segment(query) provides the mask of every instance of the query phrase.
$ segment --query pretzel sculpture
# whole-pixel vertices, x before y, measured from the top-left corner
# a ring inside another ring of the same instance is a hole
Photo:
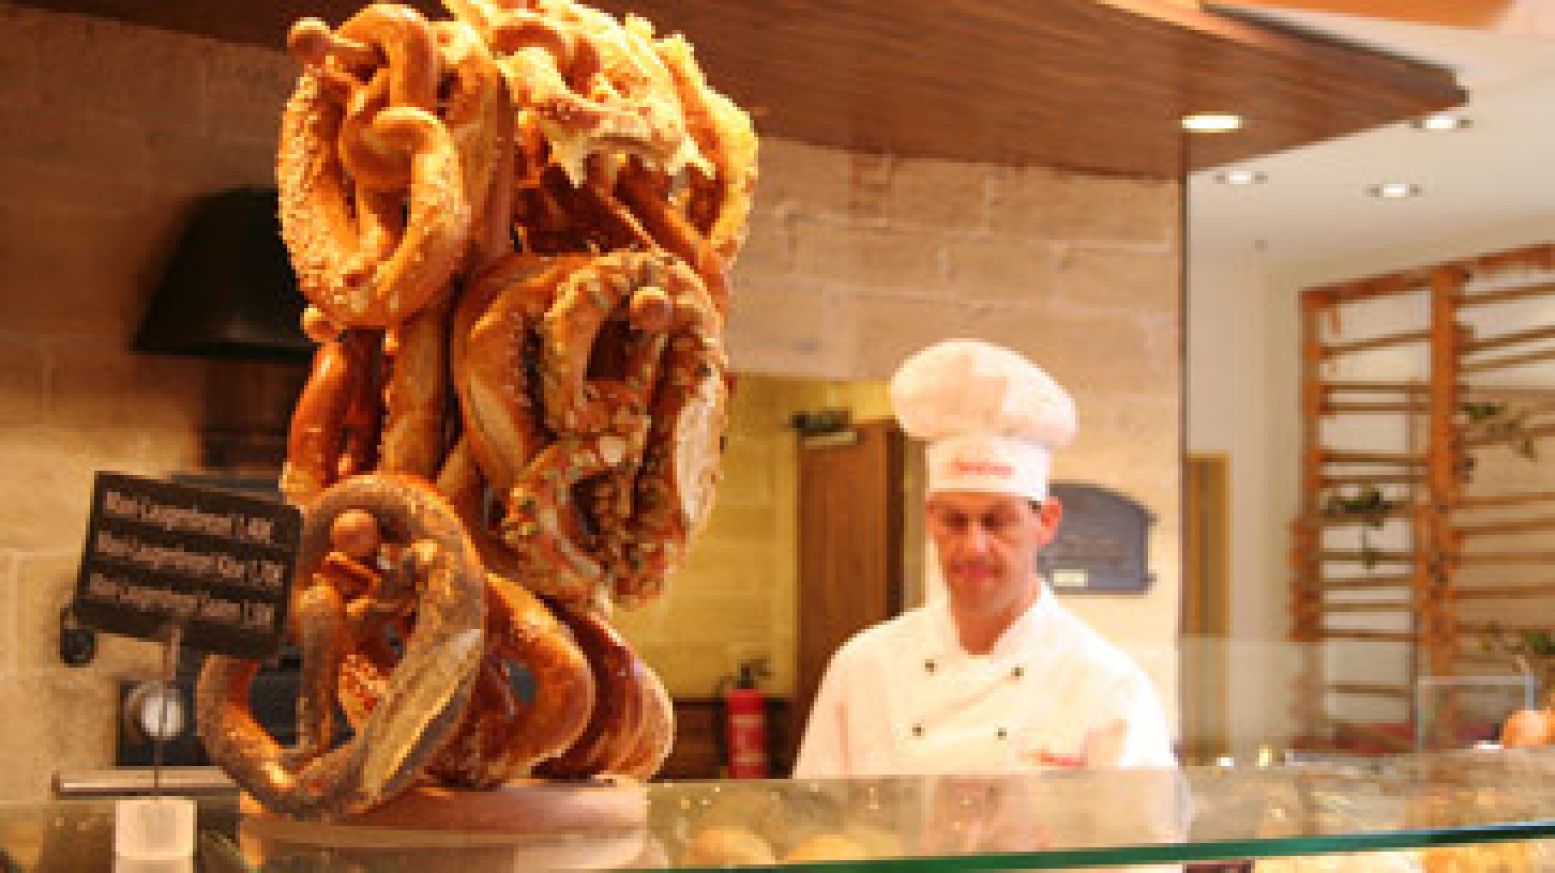
[[[754,132],[745,113],[708,86],[686,40],[564,0],[444,0],[452,18],[433,22],[406,5],[371,4],[334,30],[315,18],[296,23],[287,45],[304,69],[283,114],[277,164],[282,232],[308,305],[303,328],[320,346],[294,413],[281,489],[308,519],[291,632],[304,656],[298,747],[284,751],[252,719],[245,695],[256,664],[213,657],[201,675],[200,727],[213,758],[266,807],[298,816],[337,816],[384,802],[419,778],[470,789],[496,786],[518,777],[652,776],[671,749],[674,713],[665,687],[609,623],[609,609],[658,597],[709,512],[718,477],[728,384],[723,343],[729,267],[743,242],[756,173]],[[331,749],[337,707],[354,729],[351,741]]]

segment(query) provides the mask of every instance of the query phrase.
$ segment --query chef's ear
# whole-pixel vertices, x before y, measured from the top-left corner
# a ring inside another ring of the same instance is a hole
[[[1035,504],[1035,508],[1042,531],[1041,545],[1045,546],[1055,537],[1063,515],[1063,507],[1061,501],[1055,497],[1050,495],[1039,503]]]

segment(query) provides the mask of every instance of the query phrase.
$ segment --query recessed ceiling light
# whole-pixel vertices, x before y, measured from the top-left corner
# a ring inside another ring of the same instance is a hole
[[[1472,125],[1472,120],[1463,115],[1453,112],[1440,112],[1412,120],[1409,124],[1416,129],[1434,132],[1446,132],[1466,129]]]
[[[1414,183],[1398,182],[1385,182],[1369,186],[1366,190],[1369,195],[1382,199],[1405,199],[1420,196],[1424,192],[1420,185]]]
[[[1239,115],[1229,113],[1205,112],[1184,116],[1181,120],[1181,125],[1184,130],[1195,133],[1216,133],[1234,131],[1241,128],[1244,119]]]
[[[1239,168],[1228,170],[1215,174],[1213,178],[1219,183],[1236,186],[1244,186],[1261,184],[1267,181],[1267,175],[1260,171]]]

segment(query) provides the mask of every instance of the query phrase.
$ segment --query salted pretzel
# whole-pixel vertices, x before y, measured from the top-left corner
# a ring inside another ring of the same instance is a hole
[[[676,301],[697,299],[702,286],[685,265],[663,255],[620,253],[598,260],[566,278],[540,324],[540,357],[546,377],[541,388],[544,425],[558,437],[531,459],[511,488],[501,536],[510,549],[571,582],[570,590],[595,592],[635,557],[628,524],[639,501],[638,476],[650,438],[648,414],[660,395],[677,396],[681,389],[661,374],[661,361],[685,357],[674,345],[700,347],[691,335],[674,334]],[[621,377],[591,378],[588,372],[603,330],[611,322],[622,327],[629,337],[613,344],[620,356]],[[673,444],[684,438],[676,426],[659,430],[657,440]],[[586,510],[576,497],[577,487],[593,479]],[[637,561],[638,566],[663,568],[662,563]],[[659,465],[671,471],[679,468],[672,462]],[[697,371],[715,370],[704,362]]]
[[[406,228],[387,258],[374,259],[355,207],[361,198],[335,147],[340,138],[345,110],[339,98],[340,82],[353,80],[339,72],[338,52],[310,51],[317,38],[292,35],[293,48],[309,65],[283,112],[281,146],[276,163],[282,231],[303,295],[335,322],[345,326],[385,328],[414,313],[446,288],[467,253],[473,216],[456,140],[441,120],[425,108],[427,73],[435,91],[439,61],[430,25],[409,7],[375,4],[343,26],[335,39],[356,47],[357,21],[392,18],[396,25],[371,31],[388,65],[390,104],[372,115],[369,129],[377,150],[409,154]],[[416,86],[395,87],[400,79],[415,79]],[[306,34],[316,34],[317,26],[297,25]],[[401,89],[408,95],[404,104],[397,101]]]
[[[634,484],[635,504],[627,528],[627,558],[614,579],[616,601],[635,605],[658,597],[667,576],[683,562],[688,539],[707,522],[718,480],[727,398],[727,363],[723,350],[722,321],[706,291],[698,286],[681,286],[674,299],[676,325],[664,357],[662,383],[650,413],[651,425],[641,472]]]
[[[729,99],[709,87],[694,58],[691,44],[678,34],[655,41],[654,46],[672,76],[692,137],[711,165],[711,172],[698,165],[689,168],[688,196],[683,210],[689,221],[724,263],[732,263],[744,243],[757,175],[756,138],[750,118]]]
[[[569,586],[576,580],[560,579],[550,574],[536,577],[534,565],[513,552],[502,542],[490,521],[502,511],[493,507],[489,496],[490,490],[483,478],[466,439],[461,439],[450,452],[437,479],[437,486],[455,507],[489,572],[517,582],[527,589],[554,599],[570,602],[587,601],[591,596],[591,592]]]
[[[570,0],[541,0],[521,7],[488,0],[457,0],[448,4],[454,13],[478,28],[492,46],[507,77],[516,106],[531,113],[551,146],[553,161],[564,170],[575,186],[583,183],[588,156],[602,152],[634,153],[672,176],[689,165],[706,165],[689,134],[675,97],[673,79],[653,49],[651,25],[631,15],[624,22]]]
[[[335,152],[317,145],[337,141],[342,109],[327,98],[317,75],[305,73],[290,101],[283,122],[283,147],[278,163],[282,231],[301,289],[309,301],[340,325],[384,328],[408,317],[446,289],[468,246],[471,216],[453,140],[437,117],[412,107],[390,107],[376,114],[372,129],[383,141],[412,153],[412,175],[406,231],[386,260],[366,261],[362,228],[351,206],[355,201]]]
[[[357,185],[379,191],[403,191],[412,179],[410,155],[378,136],[371,125],[378,112],[390,106],[406,106],[432,113],[436,105],[439,69],[431,28],[425,18],[409,7],[382,3],[368,6],[344,23],[336,34],[321,20],[311,18],[298,21],[288,34],[288,51],[299,61],[319,73],[346,110],[336,147],[343,167]]]
[[[539,774],[572,779],[607,772],[644,778],[656,771],[672,745],[674,726],[672,708],[667,707],[659,680],[614,628],[597,613],[563,608],[557,610],[558,616],[568,625],[589,659],[598,691],[598,701],[583,733],[566,752],[540,765]]]
[[[247,700],[248,688],[261,663],[215,655],[206,660],[198,682],[197,707],[200,735],[211,758],[267,808],[303,817],[327,816],[363,809],[389,798],[408,786],[453,736],[468,703],[483,650],[485,613],[484,572],[450,505],[429,486],[409,477],[370,473],[338,484],[321,494],[307,511],[298,559],[299,576],[308,580],[338,546],[333,528],[343,514],[360,511],[372,516],[373,528],[364,538],[381,544],[369,551],[389,561],[391,585],[402,594],[394,611],[415,613],[415,623],[404,640],[404,653],[385,688],[381,702],[346,743],[328,748],[336,676],[345,652],[346,600],[334,585],[309,584],[297,598],[295,631],[303,656],[306,687],[299,709],[300,754],[288,755],[254,719]]]
[[[519,474],[548,440],[536,404],[538,388],[530,383],[529,341],[552,303],[561,278],[586,263],[584,256],[542,257],[530,255],[512,255],[494,264],[470,284],[457,309],[452,340],[453,369],[463,424],[473,452],[493,488],[503,493],[511,489]]]
[[[345,112],[340,123],[337,150],[342,169],[358,187],[369,191],[397,193],[409,187],[412,180],[410,155],[391,146],[374,132],[373,123],[378,113],[390,106],[390,71],[385,68],[377,71],[367,84],[346,89]],[[430,110],[429,99],[423,107]]]
[[[311,372],[296,406],[289,429],[287,460],[280,481],[281,492],[294,504],[306,506],[323,489],[338,480],[343,473],[363,472],[368,461],[367,452],[377,436],[377,422],[374,405],[373,352],[376,337],[368,332],[355,332],[343,338],[326,341],[315,352]]]
[[[548,608],[523,586],[494,574],[487,575],[491,617],[484,675],[496,705],[478,707],[431,769],[433,774],[455,784],[491,788],[517,776],[529,774],[534,766],[564,752],[580,737],[597,708],[594,676],[586,655]],[[514,689],[514,671],[526,672],[531,691],[528,699]]]
[[[552,566],[512,551],[488,526],[486,492],[508,495],[523,472],[550,440],[535,409],[537,388],[529,384],[526,344],[533,328],[550,305],[559,276],[584,262],[581,258],[555,260],[530,256],[512,256],[497,263],[468,289],[456,314],[453,341],[454,376],[464,427],[463,443],[445,466],[439,484],[452,496],[491,570],[549,596],[572,601],[589,598],[589,580],[580,580],[576,575],[550,572]]]
[[[383,398],[384,413],[379,470],[413,474],[425,480],[434,479],[443,459],[443,424],[448,392],[446,337],[450,315],[448,302],[444,301],[422,309],[387,332],[383,341],[388,373]]]
[[[661,254],[618,252],[591,260],[585,267],[569,274],[539,324],[542,368],[547,377],[541,385],[547,426],[555,433],[616,433],[626,440],[643,427],[657,377],[658,353],[663,346],[652,338],[669,328],[671,294],[678,297],[700,282],[682,263]],[[613,379],[590,379],[588,371],[602,333],[613,314],[629,324],[633,333],[616,345],[622,349],[621,374]]]
[[[379,441],[382,434],[384,413],[384,397],[381,388],[381,357],[377,352],[382,343],[382,336],[377,332],[352,331],[342,340],[346,345],[359,345],[360,376],[354,380],[350,396],[341,421],[340,453],[335,462],[331,483],[372,471],[379,463]]]
[[[486,576],[486,642],[471,691],[471,701],[462,720],[427,766],[427,774],[446,784],[469,788],[490,788],[529,773],[536,764],[562,753],[580,737],[595,709],[595,679],[587,660],[570,633],[532,593],[514,582],[489,572]],[[374,591],[360,589],[356,601],[361,614],[345,634],[351,642],[338,671],[337,699],[354,729],[361,730],[386,697],[399,657],[386,643],[384,619],[392,613],[373,602]],[[371,620],[367,613],[378,609],[378,621]]]
[[[491,787],[531,771],[539,763],[558,758],[547,770],[585,776],[605,771],[646,778],[664,761],[673,735],[673,712],[661,683],[599,615],[558,609],[566,625],[522,586],[489,572],[486,578],[486,644],[464,720],[427,767],[428,773],[449,784],[476,788]],[[311,632],[348,638],[350,645],[316,682],[310,670],[301,718],[318,720],[338,700],[354,729],[362,730],[388,692],[397,658],[380,633],[386,626],[400,630],[406,592],[389,587],[361,559],[372,553],[374,545],[351,547],[337,525],[335,547],[319,572],[332,583],[309,589],[343,601],[344,607],[332,610],[337,627],[309,622]],[[527,672],[532,690],[527,700],[513,688],[515,671]],[[340,676],[335,697],[318,693],[328,676]],[[328,735],[327,722],[303,731],[305,737]],[[615,703],[594,704],[600,687]]]
[[[640,726],[635,744],[610,767],[609,772],[644,780],[649,779],[661,769],[673,748],[676,721],[671,696],[656,673],[639,659],[640,670],[634,673],[634,680],[640,696]]]
[[[433,110],[439,70],[430,24],[419,12],[408,6],[390,3],[372,3],[350,18],[334,33],[324,21],[312,17],[299,20],[288,33],[288,50],[296,60],[308,67],[326,70],[331,80],[346,89],[369,80],[380,70],[388,71],[392,92],[392,105],[416,107],[429,112]]]
[[[690,272],[659,255],[620,253],[603,258],[511,256],[475,282],[462,300],[455,327],[455,372],[469,445],[493,490],[508,495],[508,518],[503,527],[511,565],[518,578],[550,596],[569,601],[588,599],[603,582],[607,559],[585,542],[571,491],[585,479],[611,474],[634,475],[642,454],[650,405],[670,322],[670,296],[662,286],[696,282]],[[595,342],[613,314],[634,333],[622,343],[621,378],[593,380],[586,375]],[[539,387],[528,383],[525,356],[533,348],[547,377]],[[600,483],[596,489],[614,490],[615,498],[600,505],[601,510],[630,502],[631,487]],[[607,517],[630,515],[627,511],[594,513],[595,527],[604,527]]]
[[[498,232],[487,224],[500,226],[502,237],[507,235],[508,186],[504,184],[504,167],[511,168],[511,123],[513,108],[508,85],[486,44],[470,26],[458,21],[438,21],[431,25],[445,79],[440,90],[445,94],[438,114],[451,134],[463,176],[463,188],[471,213],[471,241],[501,247],[500,240],[487,240]],[[489,208],[488,199],[497,199],[496,209]]]

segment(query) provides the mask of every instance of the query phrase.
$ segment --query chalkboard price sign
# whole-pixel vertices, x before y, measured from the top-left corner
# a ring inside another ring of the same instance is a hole
[[[107,632],[147,639],[161,639],[170,626],[182,627],[182,644],[201,650],[249,658],[268,658],[278,649],[286,616],[302,519],[296,507],[255,497],[102,471],[96,477],[90,518],[71,610],[82,624]]]
[[[1038,570],[1046,575],[1053,590],[1058,593],[1142,593],[1150,587],[1152,580],[1148,567],[1148,533],[1153,519],[1145,507],[1124,495],[1099,486],[1077,483],[1053,483],[1049,492],[1061,502],[1064,511],[1055,540],[1038,554]]]

